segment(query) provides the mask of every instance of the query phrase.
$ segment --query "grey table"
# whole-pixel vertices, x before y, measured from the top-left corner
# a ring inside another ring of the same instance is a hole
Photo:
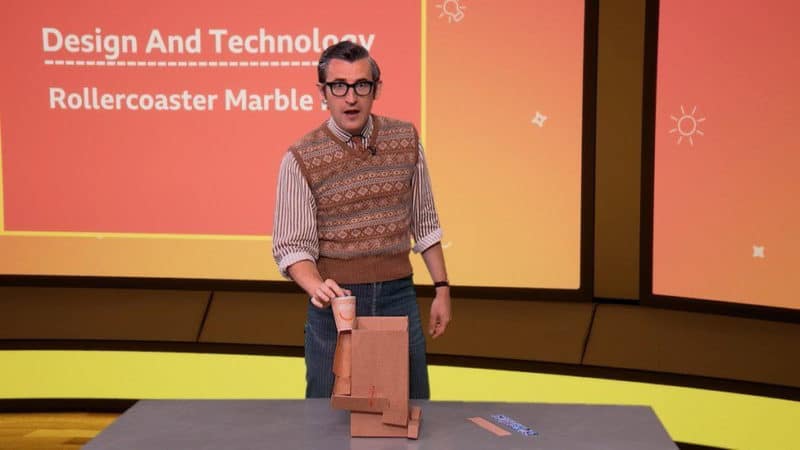
[[[83,448],[87,450],[112,449],[158,450],[202,449],[322,449],[326,450],[419,449],[447,450],[451,449],[630,450],[673,450],[677,448],[650,407],[641,406],[508,403],[441,402],[416,401],[412,403],[423,407],[422,423],[419,440],[379,438],[349,438],[349,413],[329,408],[329,400],[151,400],[138,402]],[[490,416],[495,414],[502,414],[539,432],[535,437],[514,432],[509,436],[498,437],[466,419],[478,416],[495,423]]]

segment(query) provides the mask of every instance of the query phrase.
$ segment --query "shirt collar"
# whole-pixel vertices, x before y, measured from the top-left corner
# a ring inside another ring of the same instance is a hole
[[[334,135],[349,145],[352,141],[353,135],[340,127],[336,123],[332,117],[328,119],[327,126]],[[373,130],[373,120],[372,115],[370,115],[360,135],[361,135],[364,142],[368,141]]]

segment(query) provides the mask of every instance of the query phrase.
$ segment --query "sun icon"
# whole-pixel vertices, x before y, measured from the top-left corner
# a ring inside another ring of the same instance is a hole
[[[706,120],[705,116],[701,118],[694,117],[698,106],[694,106],[691,113],[686,113],[682,104],[681,107],[681,117],[670,116],[676,123],[676,127],[670,130],[669,133],[677,133],[679,134],[677,143],[680,144],[685,136],[692,147],[694,143],[693,138],[694,135],[704,136],[703,131],[699,129],[698,124]]]
[[[448,23],[459,22],[464,19],[464,14],[463,10],[467,8],[461,4],[459,0],[443,0],[443,2],[435,6],[441,9],[442,11],[438,18],[447,16],[448,20]]]

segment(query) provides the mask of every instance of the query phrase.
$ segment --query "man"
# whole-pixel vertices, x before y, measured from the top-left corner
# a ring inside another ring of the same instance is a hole
[[[337,334],[329,302],[336,296],[356,295],[358,316],[409,316],[410,398],[430,398],[424,339],[412,278],[412,269],[409,258],[412,236],[415,242],[413,250],[421,253],[435,285],[436,294],[432,304],[428,331],[435,338],[444,333],[451,316],[450,294],[443,254],[440,242],[442,234],[434,204],[422,147],[412,124],[371,114],[373,102],[379,98],[382,86],[379,67],[365,48],[347,40],[326,49],[320,57],[318,68],[318,90],[330,113],[330,119],[291,146],[281,162],[274,219],[273,254],[282,274],[294,280],[310,297],[305,327],[306,397],[330,397],[334,380],[332,366]]]

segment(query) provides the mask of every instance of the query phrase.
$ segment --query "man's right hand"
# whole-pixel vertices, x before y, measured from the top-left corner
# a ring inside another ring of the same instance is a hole
[[[341,288],[333,279],[327,279],[321,282],[310,298],[313,305],[319,308],[325,308],[330,306],[330,303],[333,298],[351,295],[351,291]]]
[[[331,279],[327,279],[323,281],[314,262],[307,260],[302,260],[286,268],[288,273],[293,280],[311,297],[311,303],[318,308],[325,308],[329,306],[332,299],[338,296],[352,295],[350,291],[340,287],[337,282]]]

